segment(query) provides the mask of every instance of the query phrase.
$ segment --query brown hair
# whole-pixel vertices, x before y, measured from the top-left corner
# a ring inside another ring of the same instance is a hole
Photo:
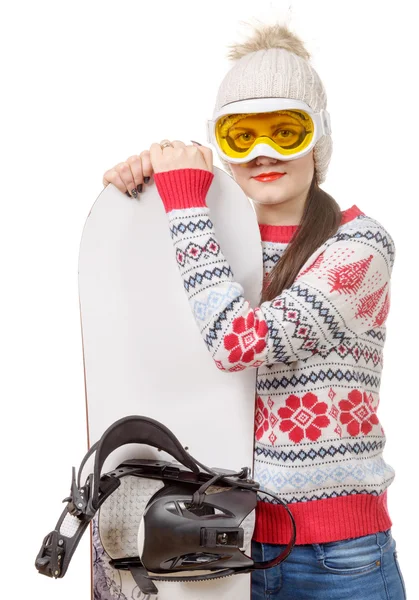
[[[297,275],[307,260],[324,242],[335,234],[341,223],[342,216],[340,207],[332,197],[318,186],[315,171],[307,196],[302,217],[299,226],[282,256],[277,262],[270,273],[261,295],[260,303],[271,300],[282,293],[282,291],[291,287]]]

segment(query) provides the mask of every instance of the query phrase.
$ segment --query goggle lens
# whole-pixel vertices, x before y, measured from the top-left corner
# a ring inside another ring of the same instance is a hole
[[[234,158],[244,157],[249,154],[255,145],[259,143],[268,144],[282,154],[291,155],[301,152],[310,144],[314,134],[314,123],[311,117],[307,112],[300,110],[278,110],[278,111],[259,113],[234,114],[224,115],[217,120],[215,128],[216,139],[222,151],[228,156]]]

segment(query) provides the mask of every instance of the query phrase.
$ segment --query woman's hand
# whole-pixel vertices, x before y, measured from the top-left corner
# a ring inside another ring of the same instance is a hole
[[[150,150],[146,150],[137,155],[130,156],[125,162],[121,162],[105,172],[103,178],[105,188],[110,182],[121,191],[131,197],[137,198],[144,188],[144,184],[152,184],[152,174],[176,169],[191,168],[202,169],[213,172],[213,157],[211,148],[196,144],[186,146],[183,142],[176,140],[171,142],[173,147],[161,148],[160,144],[155,143],[151,145]],[[162,140],[162,143],[170,140]]]
[[[177,140],[169,142],[174,146],[167,146],[162,149],[160,144],[171,140],[163,140],[159,143],[153,143],[150,148],[150,159],[153,170],[156,174],[162,172],[179,169],[202,169],[213,173],[213,155],[211,149],[201,145],[195,144],[188,146],[182,142]]]
[[[106,187],[110,182],[121,191],[131,197],[137,198],[138,194],[142,192],[144,184],[151,183],[150,179],[153,173],[153,170],[150,159],[150,152],[146,150],[137,155],[134,155],[128,158],[125,162],[121,162],[104,173],[103,180],[103,185]]]

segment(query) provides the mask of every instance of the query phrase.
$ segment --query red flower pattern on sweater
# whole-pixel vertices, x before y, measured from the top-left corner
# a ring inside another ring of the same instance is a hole
[[[260,353],[265,349],[266,345],[265,337],[268,331],[268,328],[265,320],[259,321],[257,309],[253,312],[249,312],[246,318],[241,316],[235,319],[232,324],[232,329],[234,333],[224,336],[224,346],[227,350],[231,350],[228,359],[230,363],[235,363],[240,361],[246,363],[251,363],[254,359],[256,354]]]
[[[278,409],[278,413],[281,419],[279,427],[281,431],[289,433],[289,439],[298,444],[305,437],[315,442],[321,435],[321,429],[326,427],[331,423],[326,414],[328,406],[325,402],[321,402],[315,394],[311,393],[307,393],[301,398],[295,395],[289,396],[285,402],[286,406]]]
[[[369,433],[372,429],[372,425],[380,423],[367,394],[358,390],[352,390],[348,395],[348,399],[340,400],[339,406],[341,410],[340,419],[340,423],[347,425],[346,429],[351,436],[357,436],[361,432],[365,435]]]

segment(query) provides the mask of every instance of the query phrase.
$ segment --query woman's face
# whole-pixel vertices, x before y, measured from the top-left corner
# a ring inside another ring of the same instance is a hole
[[[264,205],[273,205],[293,201],[297,204],[304,203],[314,175],[313,150],[302,158],[286,161],[264,156],[260,156],[247,163],[237,164],[229,163],[235,180],[240,186],[248,197],[257,204]],[[269,181],[259,181],[253,177],[272,172],[286,173],[282,177]]]

